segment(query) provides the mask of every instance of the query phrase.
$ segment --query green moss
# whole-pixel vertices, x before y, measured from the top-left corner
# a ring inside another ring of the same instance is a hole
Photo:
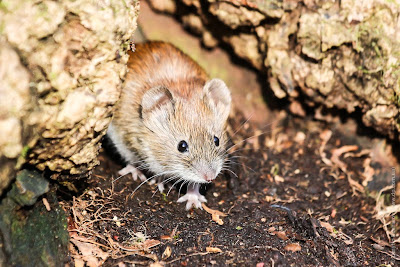
[[[279,169],[279,164],[274,164],[271,169],[270,173],[275,176],[276,175],[278,175],[279,171],[280,167]]]
[[[27,212],[23,217],[15,216],[11,231],[12,253],[10,259],[10,263],[15,266],[60,266],[64,262],[64,258],[67,253],[69,238],[68,232],[66,231],[67,223],[65,214],[61,207],[54,205],[52,211],[47,211],[42,203],[37,203],[35,208]]]
[[[51,193],[46,196],[50,203],[51,208],[48,212],[42,202],[37,202],[37,198],[48,190],[48,182],[39,173],[25,170],[18,174],[17,179],[6,197],[1,200],[0,207],[0,241],[0,246],[7,256],[7,262],[1,262],[8,266],[63,266],[68,252],[69,236],[67,229],[67,221],[65,212],[58,204],[55,194]],[[26,208],[27,205],[31,207]]]
[[[21,153],[21,157],[25,159],[26,158],[28,153],[30,149],[30,147],[26,145],[27,146],[24,146]]]

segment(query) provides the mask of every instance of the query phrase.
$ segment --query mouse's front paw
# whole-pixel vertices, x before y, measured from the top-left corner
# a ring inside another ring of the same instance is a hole
[[[132,176],[134,181],[136,181],[138,177],[139,177],[141,181],[145,181],[146,180],[146,176],[138,169],[132,165],[130,164],[128,164],[128,165],[119,171],[118,172],[119,175],[123,176],[130,173]]]
[[[199,208],[202,209],[202,204],[203,202],[207,202],[206,198],[198,192],[192,191],[188,191],[186,194],[178,199],[177,202],[180,203],[187,201],[186,206],[186,210],[190,210],[193,205],[195,208]]]

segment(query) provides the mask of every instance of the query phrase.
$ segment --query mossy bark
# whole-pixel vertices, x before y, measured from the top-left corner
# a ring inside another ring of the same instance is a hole
[[[298,102],[321,109],[340,109],[349,113],[360,112],[364,124],[393,139],[400,140],[400,41],[400,3],[396,1],[373,0],[361,1],[353,0],[335,1],[251,0],[243,1],[235,0],[231,1],[213,0],[174,0],[164,1],[148,0],[154,9],[177,15],[185,26],[201,36],[205,46],[212,47],[220,43],[229,44],[236,55],[244,59],[263,73],[276,97]]]
[[[49,190],[49,182],[36,172],[24,170],[19,173],[15,182],[5,198],[0,201],[0,266],[63,266],[67,257],[69,238],[66,215],[63,209],[59,206],[54,193],[47,193],[50,204],[48,204],[49,210],[41,202],[37,202],[38,198]]]
[[[113,105],[119,97],[122,81],[126,71],[127,54],[130,38],[136,27],[136,20],[139,8],[138,1],[119,0],[105,1],[67,0],[60,1],[41,0],[1,0],[0,5],[0,164],[0,195],[14,177],[16,171],[23,163],[28,163],[41,170],[49,170],[54,174],[64,174],[69,177],[86,175],[97,163],[97,156],[101,140],[111,119]]]

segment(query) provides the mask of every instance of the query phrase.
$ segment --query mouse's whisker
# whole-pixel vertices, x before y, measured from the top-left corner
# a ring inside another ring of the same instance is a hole
[[[160,182],[161,186],[162,184],[163,186],[171,181],[172,181],[178,178],[178,177],[179,176],[175,175],[171,177],[168,177],[170,178],[164,180]],[[158,189],[159,189],[158,185],[157,188]]]
[[[130,197],[144,184],[152,179],[154,177],[149,177],[151,178],[148,178],[138,185],[130,195]]]
[[[137,165],[138,163],[142,163],[146,161],[147,160],[139,160],[137,161],[130,161],[129,164],[133,165]]]
[[[175,184],[176,184],[182,181],[183,179],[184,178],[180,178],[175,182],[174,183],[169,190],[168,189],[167,195],[167,197],[172,189],[173,187],[174,189]]]
[[[156,177],[158,177],[166,174],[170,172],[163,172],[158,174],[157,174],[150,177],[145,180],[139,184],[131,194],[130,196],[131,196],[143,185],[147,182],[155,178]]]
[[[188,183],[190,182],[185,180],[184,180],[179,189],[178,193],[178,197],[179,199],[181,188],[182,190],[183,185],[187,184]]]
[[[171,176],[173,177],[169,177],[169,178],[164,180],[159,183],[163,185],[164,185],[164,184],[177,178],[177,176]],[[157,188],[155,192],[153,193],[152,197],[154,197],[154,196],[159,190],[159,186],[157,186]]]
[[[247,170],[254,172],[252,173],[256,173],[256,171],[255,171],[251,168],[245,164],[242,164],[238,162],[236,162],[232,161],[227,163],[239,166],[244,166],[242,167],[249,169]],[[225,162],[223,166],[224,167],[229,167],[229,165],[225,165]]]
[[[242,128],[248,121],[249,123],[249,120],[253,117],[254,113],[254,112],[248,117],[249,118],[245,120],[240,126],[232,135],[233,138]]]
[[[264,132],[263,132],[249,137],[244,139],[228,148],[225,150],[228,152],[232,149],[252,138],[255,138],[266,134],[272,131],[273,130],[269,130]]]
[[[238,175],[234,172],[231,170],[227,168],[223,168],[220,170],[225,171],[229,171],[230,172],[235,176],[236,176],[237,179],[238,177]]]
[[[238,143],[235,144],[228,148],[227,147],[227,151],[228,151],[240,144],[248,140],[249,139],[256,137],[258,137],[265,134],[272,132],[272,129],[270,129],[268,130],[255,135],[249,137],[242,140]],[[264,129],[272,125],[273,123],[282,121],[285,119],[276,119],[260,128],[263,129]]]

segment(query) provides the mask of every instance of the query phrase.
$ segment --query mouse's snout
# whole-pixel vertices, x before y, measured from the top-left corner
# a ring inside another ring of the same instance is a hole
[[[214,178],[215,180],[216,175],[215,177],[215,173],[209,172],[211,173],[207,173],[203,174],[204,181],[205,179],[207,182],[211,182]]]
[[[206,182],[210,182],[214,180],[215,179],[217,175],[217,171],[208,163],[204,161],[200,161],[193,164],[194,167],[200,175],[200,177],[206,181]]]

